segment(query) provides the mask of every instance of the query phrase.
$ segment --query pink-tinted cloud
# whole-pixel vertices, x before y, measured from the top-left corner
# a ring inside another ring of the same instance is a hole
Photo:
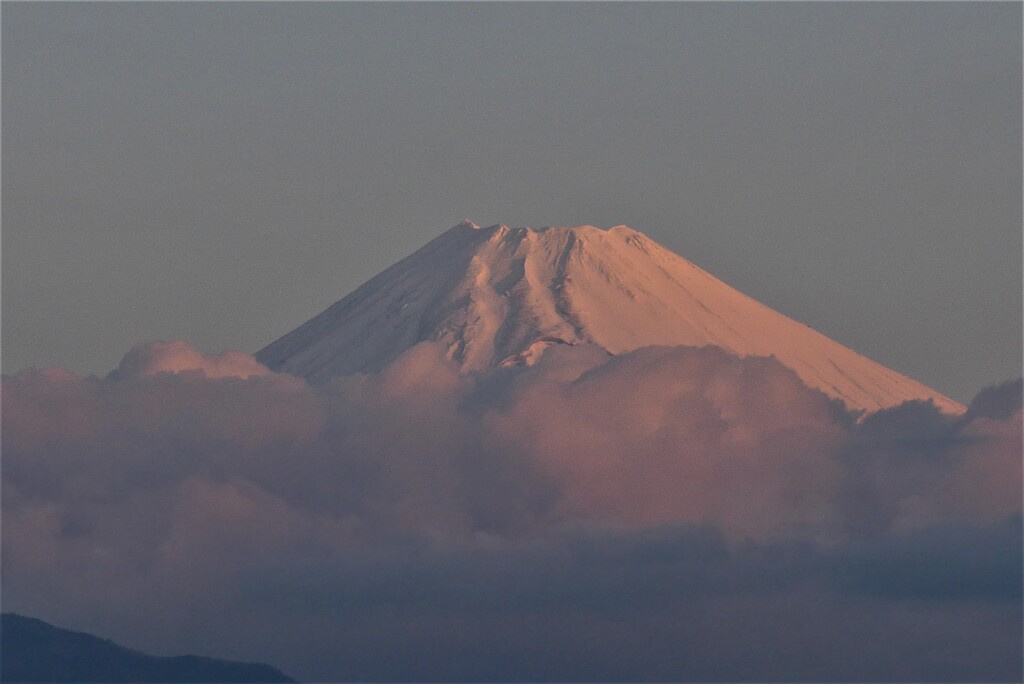
[[[123,358],[114,374],[119,377],[128,378],[148,377],[162,373],[169,373],[173,374],[195,372],[212,379],[229,377],[246,378],[271,373],[268,369],[258,362],[251,355],[235,351],[228,351],[218,354],[203,354],[180,339],[171,341],[156,341],[136,346]]]
[[[557,511],[565,516],[600,519],[637,526],[670,522],[712,523],[741,535],[760,536],[808,526],[822,527],[838,473],[838,464],[823,455],[835,450],[849,424],[839,404],[801,384],[795,375],[773,360],[762,358],[744,360],[714,348],[651,348],[608,361],[569,383],[540,379],[519,390],[509,408],[486,415],[485,424],[543,472],[552,474],[564,489]]]
[[[770,358],[738,358],[712,348],[648,348],[613,358],[586,348],[555,349],[531,369],[501,369],[485,375],[459,375],[434,345],[421,344],[379,373],[347,377],[316,389],[294,377],[269,373],[244,353],[207,356],[180,343],[137,346],[108,378],[84,378],[59,370],[30,371],[3,378],[3,547],[5,607],[110,636],[134,646],[268,660],[301,677],[389,678],[430,678],[566,678],[575,672],[627,679],[753,677],[767,667],[756,642],[772,630],[779,678],[861,676],[879,679],[909,677],[912,671],[889,651],[901,643],[928,678],[944,679],[928,649],[951,639],[968,654],[947,672],[962,678],[1013,673],[1013,625],[1021,622],[1013,589],[1020,556],[1012,540],[1020,516],[1021,426],[1019,390],[987,391],[964,417],[946,417],[929,404],[909,403],[859,421]],[[950,578],[919,570],[960,556],[983,559],[955,571],[973,587],[1003,587],[995,592],[953,590]],[[801,664],[796,646],[823,634],[850,641]],[[732,661],[703,642],[701,634],[715,635],[745,657]],[[917,629],[914,639],[895,629],[867,637],[869,625],[883,623]],[[926,617],[903,614],[910,597],[928,602]],[[566,652],[567,629],[582,635]]]

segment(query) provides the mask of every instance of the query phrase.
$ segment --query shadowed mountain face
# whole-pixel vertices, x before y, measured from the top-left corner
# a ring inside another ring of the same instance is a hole
[[[945,413],[961,413],[964,407],[928,387],[879,364],[744,295],[626,225],[603,230],[590,226],[541,228],[478,227],[466,221],[448,231],[256,354],[257,359],[272,369],[323,382],[334,376],[378,371],[417,343],[425,341],[440,343],[461,371],[477,371],[495,367],[531,365],[553,345],[593,345],[615,356],[650,345],[716,346],[739,356],[772,356],[796,373],[804,383],[844,402],[850,409],[871,412],[910,400],[931,400]]]
[[[295,681],[269,665],[244,663],[194,656],[156,657],[119,646],[111,641],[87,634],[58,628],[39,620],[14,614],[3,614],[0,623],[0,681],[5,682],[288,682]]]

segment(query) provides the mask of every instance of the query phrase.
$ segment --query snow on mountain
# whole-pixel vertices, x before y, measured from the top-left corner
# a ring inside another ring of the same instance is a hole
[[[465,220],[373,278],[329,308],[258,352],[257,358],[272,369],[319,381],[338,375],[379,370],[416,343],[427,340],[440,342],[464,372],[510,365],[531,365],[550,345],[592,343],[615,355],[648,345],[716,345],[739,355],[773,355],[810,386],[842,400],[851,408],[872,411],[913,399],[931,399],[945,412],[962,412],[964,407],[936,391],[864,357],[808,327],[773,310],[734,289],[635,230],[623,225],[604,230],[592,226],[531,228],[479,227]]]

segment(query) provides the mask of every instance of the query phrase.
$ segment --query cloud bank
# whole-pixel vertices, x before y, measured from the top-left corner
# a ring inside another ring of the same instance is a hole
[[[462,376],[429,344],[418,345],[378,374],[344,377],[323,388],[267,370],[245,353],[205,355],[180,342],[136,346],[106,378],[80,377],[58,369],[30,370],[3,379],[3,595],[6,607],[157,652],[198,652],[272,662],[294,676],[314,680],[847,679],[910,680],[1019,679],[1021,675],[1021,381],[982,391],[964,416],[948,417],[926,403],[910,402],[859,420],[770,358],[739,358],[713,348],[645,348],[615,358],[585,347],[551,349],[535,367]]]

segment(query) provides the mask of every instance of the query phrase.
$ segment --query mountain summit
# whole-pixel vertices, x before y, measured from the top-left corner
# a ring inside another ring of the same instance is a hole
[[[619,226],[604,230],[591,226],[533,228],[498,225],[482,228],[466,220],[371,279],[332,306],[257,353],[257,359],[272,369],[318,381],[337,375],[379,370],[413,345],[428,340],[441,343],[464,372],[503,366],[532,364],[550,345],[590,343],[615,355],[649,345],[717,346],[739,355],[774,356],[809,385],[843,401],[852,409],[872,411],[913,399],[931,400],[944,412],[962,412],[964,407],[926,386],[878,364],[746,296],[632,228]]]

